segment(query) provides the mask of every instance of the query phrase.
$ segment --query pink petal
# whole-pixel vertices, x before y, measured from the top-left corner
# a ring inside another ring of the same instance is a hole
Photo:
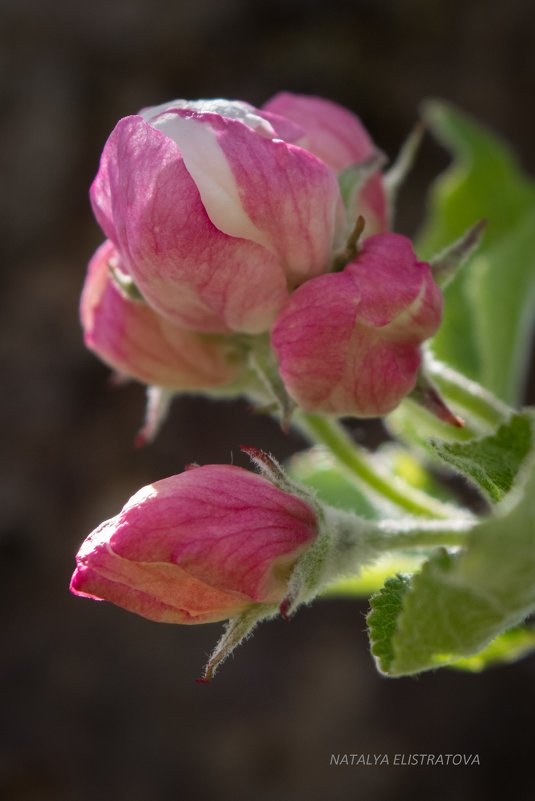
[[[280,373],[289,394],[305,411],[330,413],[338,411],[340,390],[347,382],[347,374],[351,372],[350,348],[355,326],[359,297],[350,275],[344,272],[317,277],[297,289],[276,322],[272,332],[272,343],[278,357]],[[353,402],[351,398],[342,404],[352,406]]]
[[[219,591],[192,577],[175,565],[131,562],[116,555],[106,546],[95,547],[91,555],[90,566],[80,564],[72,577],[70,589],[74,594],[96,600],[106,600],[146,618],[159,622],[186,624],[212,622],[225,619],[239,613],[250,605],[250,599]],[[103,530],[112,522],[108,520]]]
[[[176,144],[136,116],[121,120],[112,133],[104,149],[99,172],[90,191],[95,214],[104,231],[117,247],[125,267],[132,276],[148,303],[171,322],[184,327],[210,332],[233,330],[254,333],[266,330],[287,298],[286,282],[278,259],[265,248],[251,241],[229,237],[216,228],[207,215],[197,189],[186,168]]]
[[[109,267],[110,260],[120,270],[120,264],[115,247],[108,240],[97,251],[90,262],[81,300],[81,316],[86,345],[117,371],[146,383],[179,390],[204,389],[225,385],[237,376],[240,365],[235,353],[223,340],[203,337],[170,324],[145,304],[127,299],[117,287],[110,274]]]
[[[263,105],[264,110],[287,118],[300,126],[305,132],[305,137],[299,144],[312,152],[338,173],[347,167],[365,160],[375,152],[373,141],[357,116],[342,106],[324,98],[280,92]]]
[[[286,117],[264,109],[257,112],[263,119],[269,122],[273,129],[274,134],[272,138],[279,138],[288,143],[295,144],[300,146],[305,136],[305,131],[299,124]]]
[[[186,109],[172,110],[151,123],[177,143],[189,173],[195,181],[208,215],[218,229],[234,237],[242,237],[261,244],[275,254],[291,285],[328,270],[338,226],[341,221],[341,199],[335,176],[321,161],[301,148],[257,133],[238,120],[224,118],[216,114],[200,113]]]
[[[359,319],[377,327],[390,326],[392,331],[395,323],[403,327],[403,338],[408,341],[421,341],[433,335],[440,325],[443,303],[442,294],[434,281],[428,264],[417,260],[410,240],[404,236],[392,233],[386,233],[366,238],[355,261],[345,268],[351,274],[360,294]],[[410,325],[406,318],[411,315]]]
[[[361,190],[358,197],[357,214],[362,216],[366,222],[365,235],[366,237],[387,231],[389,227],[389,211],[386,192],[384,187],[382,175],[377,173],[369,179]]]
[[[305,132],[305,136],[297,143],[316,155],[334,170],[338,172],[354,164],[359,164],[374,154],[376,150],[374,143],[358,117],[347,109],[340,105],[324,98],[281,92],[264,104],[264,110],[287,118],[300,126]],[[369,179],[360,194],[358,211],[366,220],[366,236],[386,230],[388,213],[386,196],[381,175],[378,173]]]

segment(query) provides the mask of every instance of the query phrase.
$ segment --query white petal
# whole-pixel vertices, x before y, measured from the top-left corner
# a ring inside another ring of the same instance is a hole
[[[248,239],[272,250],[269,238],[255,226],[244,210],[236,180],[225,155],[217,140],[217,136],[209,124],[204,121],[171,113],[163,113],[149,123],[177,143],[186,167],[196,185],[209,218],[219,230],[230,236]]]

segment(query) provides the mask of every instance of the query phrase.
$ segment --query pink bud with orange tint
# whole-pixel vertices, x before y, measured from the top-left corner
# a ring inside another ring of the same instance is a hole
[[[443,297],[433,279],[429,265],[417,260],[409,240],[400,234],[378,234],[365,241],[357,257],[340,272],[318,277],[308,282],[296,291],[279,317],[272,332],[272,342],[278,358],[280,373],[289,394],[305,411],[362,417],[382,416],[393,410],[415,386],[421,363],[420,345],[437,331],[441,321]]]
[[[258,604],[273,604],[275,609],[284,600],[295,561],[316,540],[318,523],[314,509],[302,499],[278,488],[265,478],[234,466],[209,465],[195,468],[145,487],[132,497],[118,515],[100,525],[84,542],[77,556],[77,567],[72,578],[71,589],[77,595],[108,601],[151,620],[174,623],[201,623],[221,620],[238,615]]]

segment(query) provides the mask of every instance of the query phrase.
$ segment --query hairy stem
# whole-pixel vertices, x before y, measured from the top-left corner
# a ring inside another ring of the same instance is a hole
[[[430,550],[439,547],[458,547],[466,544],[467,536],[477,523],[474,519],[460,517],[446,520],[425,520],[406,517],[378,522],[364,519],[348,511],[326,506],[324,509],[325,531],[329,532],[326,559],[320,560],[322,573],[320,583],[324,587],[335,581],[357,575],[364,568],[372,564],[381,556],[398,551],[414,551],[420,549]]]
[[[420,525],[404,529],[393,525],[390,529],[387,521],[381,526],[384,536],[380,543],[380,549],[385,552],[418,548],[428,548],[441,546],[446,547],[453,547],[465,544],[467,534],[473,527],[474,523],[467,520],[452,521],[435,521],[435,525]]]

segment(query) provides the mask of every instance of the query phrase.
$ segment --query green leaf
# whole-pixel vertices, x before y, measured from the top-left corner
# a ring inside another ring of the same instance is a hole
[[[462,443],[431,441],[431,446],[442,459],[473,482],[493,502],[500,501],[512,488],[518,473],[533,446],[534,434],[534,416],[527,413],[515,415],[492,435]]]
[[[395,659],[395,653],[393,644],[398,618],[402,611],[403,599],[410,585],[410,578],[405,575],[400,574],[387,580],[382,590],[371,598],[370,602],[371,610],[368,615],[367,620],[370,632],[370,639],[371,651],[377,661],[381,672],[388,674]]]
[[[508,146],[455,108],[443,102],[430,102],[424,108],[424,117],[433,133],[454,156],[453,165],[437,181],[431,192],[428,219],[419,240],[418,251],[423,258],[430,259],[456,239],[471,225],[483,218],[487,219],[488,226],[482,247],[445,291],[446,304],[443,325],[432,342],[432,350],[441,359],[482,384],[508,403],[518,404],[530,355],[535,303],[535,186],[522,173]]]
[[[525,466],[520,482],[523,491],[512,492],[496,509],[497,515],[477,524],[469,534],[466,548],[456,553],[438,549],[404,588],[395,622],[377,629],[377,621],[369,614],[371,645],[377,640],[381,642],[378,666],[383,672],[393,676],[407,675],[451,663],[479,652],[500,634],[517,625],[535,610],[535,461],[532,457]],[[391,636],[388,648],[384,641],[389,631]]]
[[[447,667],[470,672],[479,672],[491,666],[510,663],[529,655],[535,651],[535,629],[527,626],[512,629],[499,636],[478,654],[455,661]]]

